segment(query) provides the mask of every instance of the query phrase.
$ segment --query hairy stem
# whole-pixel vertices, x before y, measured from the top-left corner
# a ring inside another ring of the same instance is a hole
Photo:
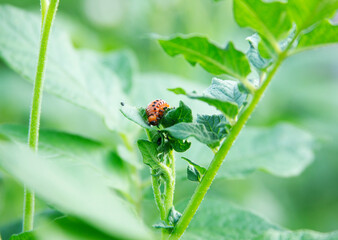
[[[40,118],[43,86],[46,65],[47,47],[52,25],[56,12],[60,0],[51,0],[50,5],[46,6],[47,2],[44,0],[41,2],[42,12],[42,27],[39,54],[36,75],[34,85],[33,95],[30,118],[28,141],[29,146],[35,151],[37,151],[38,145],[39,134]],[[33,229],[34,219],[34,193],[29,191],[25,186],[24,202],[23,225],[23,231],[29,231]]]
[[[219,150],[215,155],[200,183],[197,187],[182,216],[173,231],[169,238],[171,240],[176,240],[180,238],[183,234],[192,219],[203,199],[206,193],[210,187],[219,169],[231,147],[234,142],[254,110],[262,97],[267,87],[283,61],[287,55],[286,50],[279,55],[277,60],[271,70],[266,76],[265,80],[261,86],[254,94],[251,102],[233,127],[230,133],[225,140]],[[290,46],[294,41],[292,39]],[[290,49],[288,45],[287,50]],[[294,39],[297,37],[296,35]]]

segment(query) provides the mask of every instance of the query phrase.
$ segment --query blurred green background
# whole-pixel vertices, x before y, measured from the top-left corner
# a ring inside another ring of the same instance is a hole
[[[304,53],[292,57],[285,62],[272,83],[259,107],[250,120],[249,125],[264,126],[283,121],[290,122],[312,133],[316,137],[315,160],[300,176],[287,179],[274,177],[263,173],[257,173],[244,180],[219,180],[214,183],[209,194],[222,195],[245,207],[254,211],[276,223],[292,229],[306,228],[324,232],[336,230],[338,225],[338,75],[338,45]],[[196,82],[207,85],[212,78],[199,67],[192,67],[181,57],[169,58],[150,35],[154,33],[167,36],[176,33],[205,35],[220,45],[224,45],[228,40],[234,41],[237,47],[245,52],[248,47],[245,38],[251,34],[250,30],[238,28],[233,19],[231,1],[191,0],[174,0],[168,1],[155,0],[61,0],[56,22],[67,30],[75,46],[105,52],[120,49],[130,49],[137,58],[139,73],[159,72],[177,75],[191,82]],[[51,95],[45,93],[43,102],[42,127],[62,130],[105,141],[111,141],[114,136],[108,132],[101,119],[87,111],[70,104]],[[0,59],[0,123],[12,123],[28,125],[32,86],[11,70]],[[0,172],[0,226],[22,218],[22,186],[10,177]],[[6,3],[38,13],[40,8],[38,0],[0,0],[0,4]],[[186,189],[192,190],[194,185],[186,182],[186,186],[180,186],[177,192],[178,196],[186,195]],[[168,93],[168,102],[178,102],[177,96]],[[38,203],[38,210],[44,204]]]

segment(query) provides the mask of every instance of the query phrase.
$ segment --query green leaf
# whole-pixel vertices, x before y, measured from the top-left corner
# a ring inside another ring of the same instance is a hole
[[[258,32],[262,36],[268,40],[275,50],[279,49],[277,41],[287,36],[287,34],[292,27],[292,23],[289,17],[287,10],[287,4],[279,2],[264,2],[260,0],[234,0],[234,14],[236,22],[242,27],[249,27]]]
[[[164,116],[160,123],[165,127],[169,127],[176,124],[180,122],[192,122],[193,120],[192,112],[190,108],[181,101],[180,100],[179,107],[177,108],[175,108],[168,111]]]
[[[320,21],[330,17],[335,13],[338,8],[338,0],[288,0],[288,9],[291,16],[296,23],[298,31],[301,31]]]
[[[183,152],[187,151],[190,147],[191,146],[191,142],[185,141],[187,140],[180,140],[174,139],[176,140],[170,140],[171,145],[176,152]]]
[[[283,177],[298,176],[313,160],[313,154],[312,150],[313,144],[313,138],[308,133],[289,124],[280,124],[271,128],[247,128],[240,134],[238,139],[227,156],[227,159],[221,167],[217,175],[218,178],[242,178],[258,170],[260,170],[275,175]]]
[[[121,128],[121,116],[118,110],[120,101],[124,98],[121,85],[117,76],[107,65],[103,63],[100,55],[96,53],[88,51],[78,51],[73,47],[69,38],[56,27],[52,34],[48,48],[48,61],[45,78],[44,88],[46,91],[77,105],[94,112],[103,118],[107,126],[113,130]],[[40,29],[41,20],[39,15],[30,13],[11,6],[2,5],[0,8],[0,56],[14,71],[18,73],[31,83],[35,80],[36,62],[38,56]]]
[[[200,240],[205,239],[222,240],[226,239],[232,240],[253,239],[263,233],[270,229],[282,229],[277,226],[270,223],[248,211],[243,210],[229,202],[224,200],[207,197],[203,201],[198,210],[195,217],[194,217],[182,238],[182,240]],[[179,209],[180,205],[177,206]]]
[[[209,131],[215,133],[218,137],[218,139],[222,139],[228,134],[230,127],[231,127],[229,123],[223,115],[198,115],[197,118],[197,123],[203,124],[206,128]]]
[[[297,47],[296,51],[299,50],[306,50],[312,48],[318,47],[325,46],[332,44],[338,43],[338,27],[337,25],[333,25],[329,20],[324,20],[312,30],[311,31],[306,33],[300,37]]]
[[[324,233],[316,232],[311,230],[307,230],[287,231],[288,230],[283,231],[273,230],[268,230],[268,231],[263,234],[263,235],[256,238],[253,240],[269,240],[273,239],[284,240],[334,240],[338,239],[338,231],[336,231],[328,233]]]
[[[201,173],[201,175],[204,175],[207,170],[206,168],[200,166],[192,161],[185,157],[182,157],[182,159],[184,159],[186,161]]]
[[[176,225],[176,224],[179,220],[182,215],[182,214],[175,209],[174,207],[175,206],[171,207],[170,212],[169,210],[168,220],[170,224],[175,225]]]
[[[113,192],[105,186],[104,180],[98,177],[97,173],[84,167],[80,168],[78,165],[65,163],[60,161],[52,161],[36,155],[26,146],[15,144],[8,144],[2,143],[0,146],[0,166],[35,192],[39,197],[47,202],[54,207],[66,213],[77,217],[97,228],[109,235],[122,238],[143,239],[151,238],[148,231],[132,212],[129,206],[124,202]]]
[[[100,174],[102,178],[106,179],[106,183],[111,187],[120,191],[128,192],[129,187],[127,164],[114,152],[100,143],[80,136],[57,131],[40,129],[39,134],[39,154],[51,160],[63,162],[66,164],[77,164],[89,167],[94,171]],[[25,144],[27,141],[28,128],[24,126],[5,124],[0,126],[0,136],[5,136],[9,141]],[[136,165],[136,163],[131,163]]]
[[[162,168],[162,164],[159,160],[158,156],[159,152],[157,150],[158,145],[152,142],[150,142],[146,140],[139,140],[137,141],[138,147],[142,155],[144,164],[148,165],[150,168],[156,170]]]
[[[171,56],[182,54],[188,62],[194,65],[198,63],[207,71],[215,75],[226,74],[240,80],[245,80],[246,76],[250,73],[250,65],[245,55],[241,52],[235,49],[233,43],[229,42],[227,46],[223,49],[210,42],[207,38],[196,36],[191,37],[185,36],[176,36],[168,39],[160,39],[159,42],[166,53]]]
[[[219,140],[216,134],[208,131],[204,125],[196,123],[179,123],[177,124],[165,129],[172,137],[183,140],[187,139],[189,137],[193,137],[197,139],[199,141],[205,144],[211,145],[216,144]]]
[[[213,78],[212,83],[202,94],[193,93],[189,94],[186,94],[186,91],[180,88],[172,89],[168,89],[177,94],[184,94],[190,98],[199,100],[205,102],[223,112],[227,116],[232,119],[236,117],[238,113],[239,109],[245,101],[248,95],[242,93],[239,89],[236,81],[226,80],[222,80],[217,78]]]
[[[102,55],[100,59],[101,59],[102,63],[110,69],[111,69],[113,73],[117,74],[120,79],[122,82],[122,87],[124,92],[126,93],[130,93],[133,83],[134,71],[137,67],[137,61],[135,57],[131,51],[126,50],[122,50],[120,51],[112,52]]]
[[[132,121],[142,127],[151,130],[152,128],[148,123],[146,119],[146,116],[145,109],[141,108],[138,108],[124,104],[123,105],[120,111],[126,118]]]
[[[33,240],[37,239],[32,232],[26,232],[19,234],[15,234],[11,236],[9,240]]]
[[[221,240],[241,240],[245,239],[258,240],[270,240],[274,239],[283,240],[332,240],[337,239],[338,231],[329,233],[320,233],[308,230],[290,231],[271,223],[263,218],[254,214],[249,211],[242,209],[227,201],[217,198],[206,197],[203,201],[201,205],[182,238],[182,240],[202,240],[206,239]],[[178,205],[180,208],[183,204]]]
[[[187,179],[191,181],[193,181],[200,182],[202,177],[200,172],[192,165],[188,164],[187,169]]]

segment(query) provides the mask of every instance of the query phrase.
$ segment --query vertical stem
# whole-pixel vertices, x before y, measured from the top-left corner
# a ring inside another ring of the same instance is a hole
[[[192,219],[203,199],[206,193],[210,187],[219,169],[225,158],[233,143],[244,126],[259,102],[263,95],[268,85],[286,56],[285,52],[280,54],[280,55],[272,69],[268,74],[265,80],[262,85],[255,93],[251,102],[247,108],[243,113],[231,130],[230,134],[226,138],[219,150],[215,155],[200,183],[197,187],[182,216],[173,231],[169,238],[171,240],[176,240],[180,238],[183,234]]]
[[[37,151],[38,145],[39,133],[40,119],[43,85],[46,65],[47,47],[52,25],[56,12],[60,0],[52,0],[48,7],[46,7],[46,0],[42,0],[41,4],[43,8],[40,10],[45,11],[46,8],[48,9],[46,13],[42,12],[42,27],[39,54],[36,75],[34,85],[32,104],[31,109],[29,129],[28,140],[28,145],[35,151]],[[34,219],[34,201],[34,193],[29,191],[25,186],[24,202],[23,225],[23,231],[29,231],[33,229]]]

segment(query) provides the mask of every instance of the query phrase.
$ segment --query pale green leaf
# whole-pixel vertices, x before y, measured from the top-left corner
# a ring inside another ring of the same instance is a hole
[[[240,208],[229,202],[218,198],[213,198],[207,197],[202,203],[185,234],[183,235],[182,240],[202,240],[206,239],[219,240],[271,240],[335,240],[338,236],[338,232],[322,233],[306,230],[291,231],[278,226],[251,212]],[[182,205],[177,206],[181,207]]]
[[[278,41],[287,36],[287,34],[292,27],[292,23],[288,14],[287,9],[287,4],[280,2],[265,2],[261,0],[234,0],[234,13],[236,22],[242,27],[249,27],[256,31],[265,38],[272,44],[274,48],[278,48]]]
[[[329,20],[324,20],[312,30],[311,31],[306,33],[300,37],[299,42],[295,51],[302,50],[304,50],[317,47],[325,46],[338,43],[338,27],[337,25],[333,25]]]
[[[338,0],[288,0],[288,9],[291,16],[296,23],[298,31],[301,31],[309,27],[314,24],[332,16],[338,8]]]
[[[253,240],[334,240],[338,239],[338,231],[331,232],[327,233],[323,233],[317,232],[310,230],[305,230],[289,231],[285,230],[283,231],[273,230],[269,230],[261,236],[258,237]]]
[[[165,129],[166,132],[167,130],[172,137],[183,140],[188,138],[189,137],[193,137],[195,138],[202,143],[210,145],[217,144],[220,140],[216,134],[207,130],[205,126],[203,124],[193,123],[186,123],[182,122]]]
[[[281,124],[271,128],[248,128],[244,129],[233,146],[220,169],[217,177],[234,178],[242,178],[258,170],[282,177],[287,177],[299,175],[313,160],[313,154],[312,150],[313,144],[313,139],[310,134],[291,125],[285,124]]]
[[[218,240],[245,240],[243,239],[251,240],[270,229],[282,230],[281,228],[272,224],[260,217],[252,213],[242,209],[225,200],[215,199],[208,197],[204,199],[195,216],[191,222],[186,232],[183,236],[182,240],[203,240],[207,239]],[[179,204],[176,208],[180,208]]]
[[[209,87],[200,94],[193,92],[188,94],[182,88],[170,89],[169,90],[177,94],[183,94],[193,99],[197,99],[201,101],[205,102],[223,112],[227,116],[232,119],[236,117],[238,113],[239,109],[244,103],[246,99],[247,95],[243,93],[239,90],[238,85],[236,81],[226,80],[222,80],[217,78],[213,78],[212,83]]]
[[[38,156],[25,146],[16,144],[15,145],[2,143],[0,146],[0,166],[35,192],[37,196],[44,200],[54,207],[64,212],[78,217],[91,225],[112,236],[117,236],[122,238],[143,239],[151,239],[148,231],[131,210],[116,194],[107,188],[101,178],[93,171],[87,168],[80,168],[76,165],[72,164],[65,164],[65,162],[53,161]]]
[[[258,34],[255,34],[247,38],[248,41],[250,46],[248,52],[246,53],[250,62],[255,68],[259,70],[263,70],[267,68],[270,64],[271,66],[272,60],[270,59],[266,59],[262,57],[259,51],[259,44],[261,43],[261,39]],[[270,57],[269,53],[266,53],[266,51],[264,47],[265,56],[268,55],[268,57]]]
[[[148,129],[152,129],[151,127],[145,119],[146,119],[146,116],[145,109],[141,108],[138,108],[124,104],[123,105],[120,111],[126,118],[132,121],[142,127]]]
[[[46,69],[44,89],[49,92],[70,102],[94,112],[103,118],[105,122],[110,129],[114,129],[121,127],[119,119],[121,116],[118,110],[119,104],[124,97],[119,79],[107,65],[102,62],[101,56],[96,53],[87,51],[78,51],[74,49],[69,38],[62,33],[56,27],[51,34],[47,59],[48,63]],[[21,75],[30,82],[34,81],[39,48],[40,24],[41,20],[39,15],[30,13],[11,6],[3,5],[0,8],[0,57],[15,71]]]
[[[49,159],[67,164],[72,164],[79,165],[79,167],[88,167],[99,174],[106,182],[109,186],[120,191],[127,193],[129,187],[128,172],[126,163],[114,152],[100,143],[80,136],[57,131],[40,129],[39,134],[39,155]],[[26,144],[28,137],[28,128],[23,126],[4,124],[6,125],[0,125],[0,136],[4,136],[11,141]]]
[[[198,63],[207,71],[216,75],[226,74],[243,81],[250,72],[250,65],[245,55],[234,47],[233,43],[229,42],[227,46],[223,49],[210,42],[207,38],[196,36],[191,37],[185,36],[176,36],[169,39],[160,39],[159,42],[167,54],[171,56],[182,54],[188,62],[194,65]]]

